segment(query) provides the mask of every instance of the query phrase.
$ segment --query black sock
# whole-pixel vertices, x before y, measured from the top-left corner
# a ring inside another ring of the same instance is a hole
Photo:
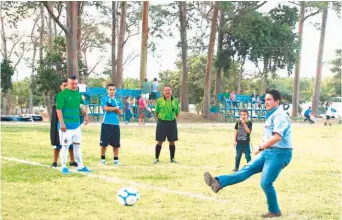
[[[175,155],[175,149],[176,151],[175,146],[176,145],[169,145],[170,153],[170,159],[173,160]]]
[[[155,148],[155,155],[156,159],[159,159],[160,151],[161,153],[161,148],[162,146],[157,144]]]
[[[101,160],[105,160],[105,156],[101,156]]]
[[[120,158],[118,157],[114,157],[114,160],[118,160]]]

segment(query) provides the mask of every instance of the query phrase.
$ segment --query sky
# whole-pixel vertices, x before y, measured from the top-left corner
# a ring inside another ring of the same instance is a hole
[[[151,80],[155,77],[158,77],[158,73],[163,70],[171,69],[176,69],[175,62],[181,50],[175,47],[180,39],[179,32],[175,27],[173,37],[168,37],[157,41],[157,50],[156,54],[148,53],[147,78]],[[318,49],[320,37],[320,31],[314,25],[314,23],[320,23],[322,18],[321,13],[306,20],[304,24],[304,30],[302,50],[301,77],[314,77],[316,72],[316,68]],[[323,60],[323,77],[331,76],[329,61],[335,58],[335,49],[342,48],[342,21],[331,9],[328,14],[328,19],[326,31]],[[88,63],[90,68],[103,56],[105,57],[95,69],[95,73],[101,73],[107,66],[107,61],[111,56],[110,45],[106,45],[106,51],[94,50],[87,54]],[[140,53],[141,41],[141,34],[131,37],[125,46],[124,57],[128,56],[131,52]],[[140,56],[124,67],[124,77],[128,77],[139,78],[140,64]],[[19,23],[19,30],[6,30],[8,37],[10,33],[18,32],[29,34],[33,26],[33,18],[29,18]],[[31,75],[31,69],[25,64],[27,63],[23,60],[18,66],[17,73],[12,80],[21,80]],[[280,3],[284,3],[284,1],[270,1],[260,8],[260,12],[266,12],[275,7]],[[245,71],[255,71],[255,64],[247,63],[245,67]],[[288,73],[285,71],[279,71],[278,74],[285,77]],[[24,55],[28,58],[32,58],[32,52],[30,51]],[[160,1],[152,1],[151,4],[160,4]],[[91,13],[95,15],[99,13],[94,9]],[[189,31],[189,36],[196,33]],[[8,48],[10,48],[11,42],[8,42]],[[110,30],[107,35],[110,36]]]

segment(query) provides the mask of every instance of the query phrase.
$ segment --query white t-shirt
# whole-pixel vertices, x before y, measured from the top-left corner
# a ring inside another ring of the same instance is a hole
[[[87,85],[85,84],[78,84],[79,92],[86,92],[87,90]]]
[[[325,111],[326,115],[327,116],[333,116],[333,114],[330,106],[326,106],[326,113]]]

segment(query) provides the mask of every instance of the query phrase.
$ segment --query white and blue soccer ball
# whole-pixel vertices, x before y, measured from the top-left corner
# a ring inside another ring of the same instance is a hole
[[[124,187],[120,189],[119,189],[117,193],[117,200],[119,204],[126,206],[131,206],[135,205],[140,198],[139,192],[138,192],[136,188],[132,187]]]

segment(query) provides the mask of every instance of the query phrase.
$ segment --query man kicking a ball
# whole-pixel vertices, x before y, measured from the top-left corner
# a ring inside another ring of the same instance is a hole
[[[263,137],[262,142],[254,152],[255,155],[261,153],[257,158],[251,161],[244,167],[240,170],[232,174],[214,177],[213,178],[209,172],[204,172],[204,179],[207,185],[216,193],[227,186],[239,183],[247,179],[254,174],[262,172],[261,179],[261,186],[267,198],[268,209],[268,213],[262,215],[263,218],[281,217],[281,212],[279,208],[275,189],[273,183],[279,175],[282,169],[286,167],[290,162],[292,157],[292,152],[291,129],[290,120],[287,114],[279,106],[281,99],[279,91],[275,90],[271,90],[266,93],[265,102],[267,112]]]
[[[69,169],[66,167],[68,148],[70,144],[73,144],[75,157],[78,165],[77,170],[79,172],[91,172],[88,168],[83,165],[82,155],[81,148],[81,140],[80,117],[80,106],[83,101],[81,95],[77,90],[77,86],[78,82],[76,76],[68,77],[67,88],[61,92],[57,96],[57,102],[56,104],[57,114],[59,121],[59,131],[60,143],[62,147],[60,154],[60,158],[62,166],[61,173],[65,174],[69,173]],[[84,122],[85,126],[88,122],[88,118],[87,111],[85,111]]]

